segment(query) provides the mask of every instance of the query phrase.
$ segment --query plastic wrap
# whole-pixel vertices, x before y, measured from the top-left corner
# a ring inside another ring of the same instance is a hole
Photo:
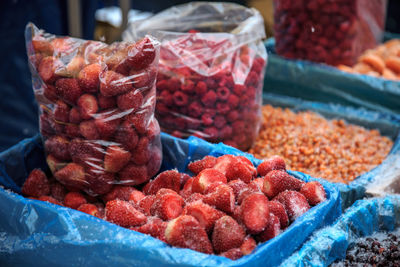
[[[288,58],[305,59],[317,62],[323,62],[332,65],[336,65],[341,64],[350,65],[354,64],[356,59],[365,50],[374,47],[382,40],[386,15],[387,0],[327,0],[323,1],[319,0],[300,1],[296,0],[274,0],[274,27],[277,53]]]
[[[258,11],[235,4],[227,3],[194,2],[170,8],[146,20],[132,23],[124,33],[123,40],[134,40],[143,36],[147,33],[154,35],[161,41],[161,51],[159,72],[157,80],[157,98],[156,115],[163,131],[167,132],[179,137],[194,135],[212,142],[222,142],[244,150],[248,149],[252,144],[258,132],[260,120],[261,95],[267,55],[261,40],[265,37],[263,20]]]
[[[264,103],[279,107],[289,108],[294,111],[302,111],[307,110],[316,112],[328,119],[343,119],[349,123],[359,125],[368,129],[375,129],[379,130],[381,134],[390,137],[394,142],[390,152],[384,161],[379,165],[373,169],[359,176],[353,181],[348,184],[339,183],[335,183],[340,192],[342,200],[342,209],[349,207],[357,200],[365,197],[367,192],[376,195],[384,195],[390,193],[399,193],[400,189],[397,185],[398,178],[398,171],[400,168],[400,116],[387,113],[368,110],[364,108],[355,108],[332,103],[330,104],[314,101],[307,101],[302,99],[268,93],[264,93]]]
[[[375,232],[386,231],[392,231],[400,226],[400,200],[399,196],[389,196],[384,198],[377,198],[357,201],[354,205],[345,212],[333,226],[322,229],[316,232],[302,248],[281,264],[281,266],[327,266],[336,260],[345,258],[348,247],[360,237],[367,237]]]
[[[45,166],[43,147],[40,141],[40,136],[34,138],[28,139],[0,154],[0,182],[6,189],[0,188],[0,261],[7,265],[25,264],[31,266],[40,266],[47,264],[62,266],[70,266],[79,263],[86,266],[108,266],[112,265],[133,266],[215,266],[219,265],[230,266],[276,266],[300,246],[314,230],[332,223],[341,213],[339,192],[331,183],[320,180],[327,193],[327,200],[314,207],[298,219],[287,229],[274,239],[259,245],[253,253],[235,261],[220,256],[203,254],[192,250],[171,247],[159,240],[143,234],[123,228],[78,211],[39,201],[28,199],[7,190],[9,188],[18,192],[28,173],[34,168]],[[223,144],[211,144],[194,136],[185,141],[162,133],[163,155],[162,170],[176,168],[180,171],[186,171],[185,167],[188,162],[210,154],[219,155],[230,153],[245,155],[256,164],[260,162],[250,155]],[[315,179],[304,174],[291,172],[296,177],[306,181]]]
[[[160,128],[154,114],[156,97],[155,84],[159,54],[159,43],[149,35],[135,43],[124,42],[107,45],[100,42],[88,41],[67,37],[56,37],[39,30],[32,24],[26,26],[26,43],[32,76],[34,93],[40,108],[40,131],[42,135],[48,163],[55,178],[67,186],[84,190],[93,196],[107,193],[114,184],[138,185],[145,182],[158,172],[161,162]]]

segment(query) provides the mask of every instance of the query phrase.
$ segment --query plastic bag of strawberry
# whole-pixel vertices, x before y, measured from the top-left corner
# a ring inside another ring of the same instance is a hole
[[[59,37],[43,32],[30,23],[26,28],[26,43],[33,83],[33,89],[40,108],[40,129],[43,139],[48,163],[55,178],[65,185],[74,188],[83,190],[92,195],[101,195],[111,190],[113,184],[135,185],[144,183],[159,171],[162,156],[159,125],[154,116],[155,100],[155,83],[159,53],[159,43],[152,36],[146,36],[138,42],[124,42],[107,45],[101,42],[89,41],[68,37]]]
[[[192,135],[214,142],[223,142],[243,150],[248,149],[252,144],[258,132],[260,120],[261,95],[267,56],[266,50],[262,43],[265,33],[263,20],[258,11],[235,4],[225,3],[194,2],[170,8],[146,20],[135,22],[128,27],[123,36],[125,40],[134,40],[149,32],[161,41],[160,64],[157,80],[157,98],[156,115],[163,131],[178,137],[185,137]]]

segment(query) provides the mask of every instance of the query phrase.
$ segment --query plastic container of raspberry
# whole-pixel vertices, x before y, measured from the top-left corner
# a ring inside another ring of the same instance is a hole
[[[359,238],[369,236],[376,232],[390,232],[399,228],[400,224],[400,197],[397,195],[393,195],[382,198],[375,198],[359,200],[341,216],[335,224],[322,229],[314,233],[310,240],[304,244],[300,250],[283,262],[281,266],[328,266],[336,260],[344,259],[348,248]]]
[[[277,237],[265,243],[260,244],[253,253],[235,261],[219,256],[204,254],[191,250],[172,247],[155,238],[123,228],[78,211],[44,202],[25,198],[20,195],[20,187],[31,170],[39,167],[47,170],[44,150],[40,137],[38,136],[23,141],[0,154],[0,222],[1,228],[0,261],[7,265],[22,265],[37,266],[45,264],[61,266],[71,266],[78,262],[87,266],[133,265],[148,266],[260,266],[276,266],[294,252],[317,229],[331,224],[341,215],[340,195],[335,186],[330,183],[319,180],[323,185],[327,193],[327,200],[314,207],[298,219],[285,231]],[[210,154],[219,155],[224,152],[245,155],[256,164],[260,162],[249,155],[223,144],[211,144],[194,136],[186,140],[180,139],[162,133],[163,155],[162,170],[174,168],[184,172],[187,163]],[[289,172],[297,177],[306,181],[315,179],[304,174]]]
[[[301,98],[305,100],[327,103],[335,103],[355,107],[361,107],[386,113],[400,113],[400,82],[359,74],[352,74],[341,71],[335,67],[303,60],[290,60],[278,55],[275,47],[276,43],[274,38],[270,38],[265,43],[268,53],[268,64],[265,73],[264,88],[264,92],[272,93]],[[400,39],[400,35],[386,32],[383,40]]]
[[[388,155],[382,163],[371,170],[359,176],[348,184],[340,183],[335,183],[340,192],[341,196],[342,209],[344,210],[349,207],[356,201],[363,198],[367,195],[381,196],[386,194],[395,193],[399,193],[396,184],[398,180],[398,174],[400,170],[400,116],[393,113],[389,113],[370,110],[365,106],[360,105],[358,108],[346,105],[337,104],[332,97],[331,103],[324,103],[325,98],[321,97],[314,101],[308,101],[302,98],[288,96],[265,92],[263,99],[264,104],[269,104],[276,107],[280,107],[289,108],[294,111],[310,111],[315,112],[328,119],[342,119],[349,123],[361,126],[370,129],[377,129],[383,135],[388,137],[393,140],[393,145]]]
[[[157,79],[157,95],[156,116],[163,131],[178,137],[184,138],[193,135],[214,143],[222,142],[244,150],[248,149],[252,144],[258,132],[260,121],[261,96],[265,66],[267,61],[266,51],[262,44],[265,34],[263,19],[257,10],[248,8],[232,3],[194,2],[172,7],[142,21],[133,22],[123,34],[123,39],[128,41],[137,39],[149,33],[157,37],[161,43],[159,71]]]
[[[298,0],[274,0],[274,29],[276,41],[276,50],[278,54],[287,58],[298,59],[305,59],[316,62],[321,62],[336,66],[340,64],[348,65],[352,65],[364,50],[375,47],[382,40],[386,15],[387,0],[348,0],[342,1],[336,0],[332,1],[324,0],[296,1]]]
[[[27,53],[32,76],[33,91],[39,105],[40,119],[40,131],[43,138],[47,161],[55,178],[66,186],[82,190],[93,196],[106,194],[116,184],[137,185],[147,181],[159,171],[161,161],[160,127],[154,116],[156,97],[155,84],[159,54],[159,42],[149,35],[136,42],[122,42],[109,45],[100,42],[83,40],[70,37],[57,37],[36,28],[33,24],[29,23],[25,32]]]

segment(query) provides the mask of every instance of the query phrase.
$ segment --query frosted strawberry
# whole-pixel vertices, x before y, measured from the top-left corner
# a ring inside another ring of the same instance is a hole
[[[262,232],[268,224],[270,218],[270,214],[267,197],[260,193],[255,193],[246,197],[243,201],[240,207],[241,216],[241,220],[246,227],[247,231],[250,233],[256,234]]]
[[[203,200],[205,196],[202,194],[198,193],[194,193],[190,195],[185,198],[185,200],[186,204],[198,201],[203,201]]]
[[[247,158],[239,156],[236,156],[232,161],[228,166],[229,166],[226,171],[226,176],[228,181],[233,180],[239,179],[245,182],[246,183],[248,183],[256,176],[257,172],[253,165],[252,164]]]
[[[80,118],[87,120],[93,118],[93,116],[98,110],[98,104],[96,99],[93,95],[87,94],[83,94],[82,97],[81,95],[77,101],[77,103],[80,113]]]
[[[116,99],[113,97],[106,97],[100,94],[97,95],[97,96],[99,107],[102,109],[108,109],[116,107]]]
[[[237,248],[241,246],[245,237],[245,231],[242,226],[239,225],[232,217],[228,216],[223,216],[215,222],[215,224],[212,235],[212,242],[214,249],[215,253],[220,253],[228,250],[233,248]]]
[[[57,182],[55,182],[51,185],[50,190],[50,196],[51,196],[57,200],[61,202],[63,202],[64,199],[67,192],[66,188],[61,184]]]
[[[119,73],[112,71],[106,71],[106,72],[100,74],[100,91],[102,95],[108,97],[123,94],[133,89],[132,85],[127,78],[123,75]]]
[[[156,48],[155,48],[151,39],[147,37],[146,37],[134,44],[129,47],[128,48],[128,54],[127,61],[132,69],[136,70],[140,70],[145,68],[151,64],[155,58],[156,52]]]
[[[296,191],[284,191],[273,199],[281,203],[285,206],[286,211],[290,221],[292,222],[302,215],[310,209],[310,207],[304,195]]]
[[[221,256],[228,258],[232,260],[236,260],[242,257],[243,255],[243,254],[240,248],[233,248],[218,255]]]
[[[24,183],[21,190],[24,195],[35,197],[39,197],[43,195],[48,195],[50,192],[50,184],[44,172],[39,169],[33,169]]]
[[[64,160],[66,161],[71,159],[68,148],[69,147],[69,143],[68,139],[62,136],[53,136],[51,137],[45,141],[45,149],[48,154],[52,154],[55,157],[60,160]]]
[[[85,171],[83,167],[78,164],[74,163],[70,163],[55,173],[54,176],[57,180],[66,185],[72,186],[78,188],[84,188],[87,184],[87,182],[85,178]]]
[[[121,121],[121,114],[118,110],[114,109],[110,109],[97,114],[96,113],[95,124],[97,130],[102,138],[103,139],[107,139],[111,137],[114,134],[118,127]]]
[[[72,105],[75,105],[78,99],[82,94],[82,90],[79,85],[77,79],[73,78],[62,78],[57,80],[55,84],[57,93],[64,101]]]
[[[203,170],[208,168],[212,168],[216,163],[217,160],[216,157],[210,156],[205,156],[205,157],[199,160],[189,163],[187,167],[192,173],[197,174],[201,172]]]
[[[122,148],[115,145],[114,145],[107,147],[106,153],[104,159],[104,167],[105,171],[115,173],[122,169],[129,161],[131,157],[131,153],[127,151]]]
[[[157,238],[163,241],[165,240],[164,234],[167,223],[156,217],[149,217],[146,224],[145,224],[141,226],[131,228],[131,230],[137,231],[142,233],[145,234],[151,235],[152,237]]]
[[[105,210],[106,214],[106,220],[110,222],[114,223],[123,227],[128,227],[139,226],[145,224],[147,220],[146,216],[142,213],[133,207],[129,202],[117,199],[107,202]]]
[[[78,82],[82,89],[86,92],[88,92],[93,93],[98,91],[99,85],[99,81],[100,73],[102,69],[100,65],[101,64],[90,64],[85,67],[79,72],[78,77]]]
[[[224,155],[217,158],[216,163],[213,167],[213,169],[217,170],[223,174],[226,175],[227,172],[230,167],[231,169],[232,164],[236,163],[235,156],[231,155]]]
[[[243,255],[248,255],[252,253],[256,247],[257,245],[256,241],[251,236],[247,236],[244,240],[241,246],[240,245],[240,249]]]
[[[143,97],[142,93],[138,90],[132,90],[124,94],[119,95],[117,98],[117,104],[120,110],[131,110],[132,112],[136,112],[141,106],[143,102]]]
[[[313,181],[305,184],[304,184],[299,192],[305,196],[308,202],[311,206],[314,206],[326,200],[326,194],[325,190],[322,185],[318,182],[317,181]]]
[[[187,198],[192,194],[192,186],[194,179],[195,178],[191,178],[187,180],[182,189],[180,192],[180,195],[184,198],[186,199]]]
[[[77,210],[88,214],[96,217],[100,217],[100,214],[98,208],[93,204],[85,203],[87,204],[83,204],[78,207]]]
[[[182,214],[185,215],[189,215],[194,217],[199,222],[200,226],[204,228],[208,234],[209,233],[210,233],[213,228],[215,223],[218,219],[224,215],[225,214],[204,203],[200,201],[195,201],[191,203],[186,205],[184,209]]]
[[[274,156],[265,160],[257,167],[257,171],[259,176],[263,176],[267,175],[270,171],[275,170],[280,170],[285,171],[286,169],[286,167],[284,159],[278,156]]]
[[[232,213],[235,205],[235,198],[234,193],[231,187],[225,184],[220,184],[212,190],[209,191],[207,195],[204,196],[203,201],[208,204],[214,206],[218,209],[225,212],[230,213]]]
[[[140,201],[144,198],[145,198],[145,196],[141,191],[137,190],[133,190],[130,195],[129,200],[131,202],[135,204],[136,205],[138,205]]]
[[[62,202],[60,202],[54,198],[50,196],[40,196],[38,199],[38,200],[47,202],[58,205],[63,206],[61,203]]]
[[[57,70],[63,67],[63,63],[59,60],[51,56],[48,56],[43,58],[40,62],[39,66],[38,71],[39,76],[42,78],[43,82],[51,84],[52,83],[59,77],[56,73]]]
[[[177,218],[168,222],[168,224],[165,230],[165,237],[167,243],[173,246],[192,249],[203,253],[212,254],[213,250],[211,243],[204,228],[201,227],[199,223],[194,217],[187,215],[182,215]]]
[[[150,216],[151,214],[150,209],[151,211],[151,206],[152,206],[155,200],[155,195],[149,195],[140,200],[138,204],[140,211],[144,213],[146,216]]]
[[[173,219],[177,217],[181,214],[183,210],[184,202],[183,198],[174,191],[170,190],[175,193],[171,193],[157,194],[155,200],[152,205],[150,211],[151,215],[157,216],[166,221]]]
[[[280,222],[278,217],[273,214],[270,214],[270,218],[267,226],[261,233],[257,235],[257,240],[260,242],[264,242],[269,240],[275,237],[281,233],[281,227]]]
[[[271,199],[273,198],[281,192],[285,191],[286,190],[291,190],[298,191],[303,186],[304,182],[290,175],[285,171],[281,170],[273,170],[268,173],[264,178],[264,182],[263,189],[262,189],[265,195]]]
[[[179,192],[181,185],[181,180],[182,174],[180,173],[176,170],[169,170],[161,173],[154,179],[149,182],[149,184],[144,192],[146,195],[150,194],[154,194],[158,192],[160,188],[168,188],[174,190],[175,192]]]
[[[68,122],[69,120],[69,114],[70,110],[68,105],[64,102],[60,100],[58,100],[55,104],[54,115],[54,119],[58,122]]]
[[[87,202],[86,198],[81,193],[77,192],[69,192],[65,197],[63,202],[65,206],[74,209],[79,209],[77,208],[83,204],[86,204]]]
[[[226,176],[217,170],[213,169],[204,169],[195,177],[192,186],[192,192],[204,193],[211,184],[214,183],[218,182],[227,183]]]
[[[239,180],[232,180],[228,182],[228,185],[232,188],[235,195],[235,198],[237,201],[238,197],[242,191],[248,188],[247,184],[243,182],[244,181],[237,179]]]
[[[94,120],[85,120],[87,121],[82,121],[79,125],[79,133],[88,140],[96,140],[100,138],[100,136],[99,132],[96,127],[95,122]]]
[[[86,180],[88,183],[87,189],[91,191],[92,194],[98,195],[102,195],[107,193],[111,191],[115,182],[115,175],[112,173],[106,172],[99,166],[97,167],[89,167],[86,171]]]
[[[281,228],[284,229],[287,227],[289,223],[289,219],[285,209],[285,206],[281,203],[277,201],[273,200],[275,201],[269,201],[268,204],[270,212],[273,214],[279,219]]]
[[[117,199],[128,201],[129,201],[131,193],[135,190],[137,190],[132,187],[129,186],[115,185],[112,190],[102,197],[104,202],[106,203],[109,201]]]

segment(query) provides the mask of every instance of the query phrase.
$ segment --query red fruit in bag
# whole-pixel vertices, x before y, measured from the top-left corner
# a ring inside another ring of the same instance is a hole
[[[106,214],[106,220],[116,224],[123,227],[128,227],[139,226],[145,224],[147,220],[146,216],[142,213],[133,207],[129,202],[117,199],[107,202],[105,210]]]
[[[103,139],[107,139],[111,137],[115,132],[116,131],[121,120],[121,114],[115,109],[110,109],[112,110],[107,110],[100,113],[96,114],[95,124],[98,132],[99,132],[101,138]]]
[[[119,171],[120,170],[129,162],[131,155],[131,153],[125,150],[124,149],[114,145],[107,147],[106,153],[104,159],[104,167],[105,171],[114,173]]]
[[[144,69],[154,61],[156,54],[156,50],[151,40],[147,37],[146,37],[141,40],[135,44],[128,47],[128,55],[127,59],[126,59],[132,69],[137,70]]]
[[[87,203],[87,201],[86,199],[81,193],[77,192],[70,192],[66,194],[66,195],[63,202],[65,206],[74,209],[78,209],[78,207],[82,205]]]
[[[62,78],[57,80],[55,84],[57,93],[59,96],[61,98],[66,102],[72,105],[75,105],[78,99],[82,94],[82,90],[79,85],[77,79],[73,78]]]
[[[88,183],[88,187],[91,193],[98,195],[99,195],[105,194],[111,191],[115,182],[115,177],[113,173],[109,173],[104,171],[103,169],[95,168],[90,168],[92,169],[88,169],[86,175],[86,179]]]
[[[165,237],[168,244],[178,247],[187,248],[191,249],[208,254],[212,254],[213,250],[211,243],[204,228],[201,227],[199,223],[194,217],[187,215],[183,215],[173,220],[169,221],[165,230]]]
[[[50,154],[51,154],[60,160],[64,160],[66,161],[71,159],[68,148],[69,146],[69,142],[67,138],[60,136],[53,136],[51,137],[45,141],[45,149],[49,155]]]
[[[148,171],[145,165],[127,164],[119,173],[120,182],[125,185],[138,185],[146,182],[150,178],[148,174]]]
[[[69,122],[71,123],[78,124],[80,123],[82,119],[78,108],[75,107],[71,109],[69,113]]]
[[[24,195],[35,197],[39,197],[44,195],[48,195],[50,192],[50,185],[45,173],[39,169],[33,169],[24,183],[21,190]]]
[[[308,202],[311,206],[314,206],[321,202],[325,201],[326,199],[326,193],[323,187],[319,182],[313,181],[305,184],[304,184],[299,192],[305,196]]]
[[[97,128],[94,120],[88,120],[86,121],[82,121],[79,125],[79,133],[88,140],[96,140],[100,138],[100,136],[99,132]]]
[[[138,90],[133,90],[118,96],[117,99],[117,103],[118,107],[122,110],[130,110],[131,108],[132,112],[138,111],[136,110],[141,107],[143,101],[143,97],[140,91]]]
[[[54,175],[54,177],[62,183],[66,185],[71,186],[78,188],[82,188],[87,185],[87,182],[85,178],[85,171],[83,167],[75,163],[70,163],[63,168],[57,171]]]
[[[38,70],[39,75],[43,81],[43,82],[51,84],[52,83],[59,77],[56,73],[57,69],[59,69],[63,66],[62,62],[58,60],[51,56],[50,56],[43,58],[40,62]]]
[[[93,115],[97,113],[98,109],[98,104],[96,98],[92,95],[88,94],[84,94],[78,99],[77,103],[80,113],[80,118],[87,120],[93,118]]]
[[[60,100],[58,100],[55,104],[54,115],[54,119],[58,121],[59,122],[68,122],[69,120],[69,114],[70,110],[68,105],[64,102]]]
[[[105,73],[100,75],[100,91],[102,95],[108,97],[123,94],[133,89],[131,83],[128,78],[121,74],[113,71],[106,71]]]
[[[107,97],[100,94],[97,95],[98,100],[98,104],[101,109],[108,109],[113,108],[117,106],[116,103],[116,99],[113,97]]]
[[[99,79],[102,68],[100,64],[91,64],[84,67],[79,73],[77,79],[78,77],[78,82],[81,87],[85,92],[94,93],[98,91],[99,87]]]

